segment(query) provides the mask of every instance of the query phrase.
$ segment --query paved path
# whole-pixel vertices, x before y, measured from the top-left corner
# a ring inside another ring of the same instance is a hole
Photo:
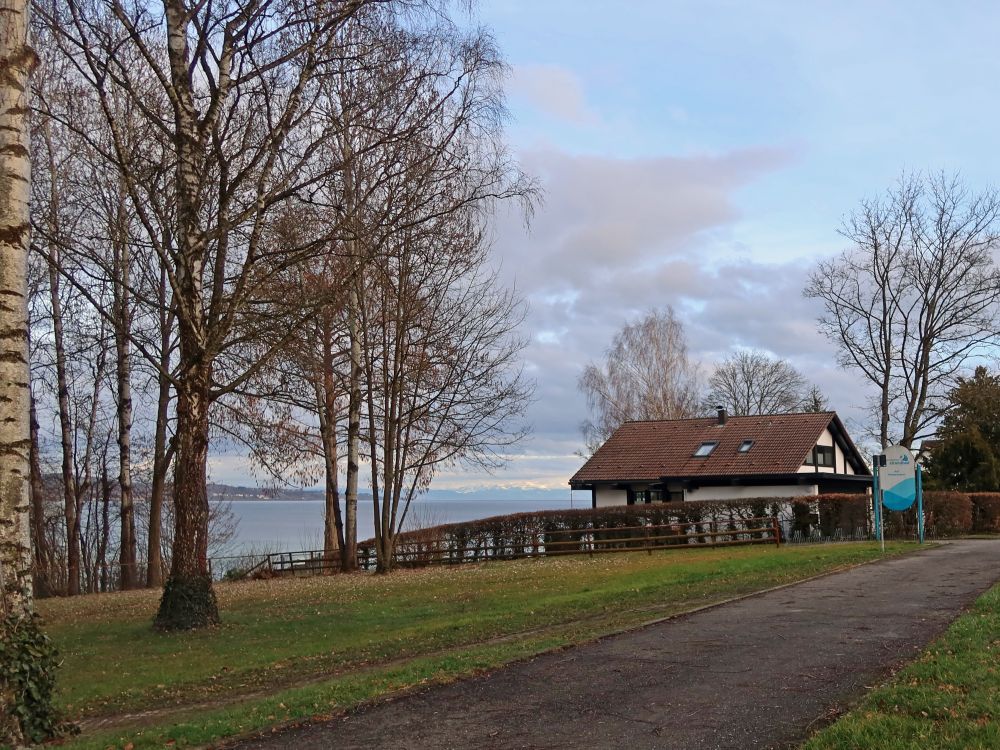
[[[1000,540],[971,540],[951,543],[900,559],[864,566],[510,666],[490,675],[431,689],[368,708],[332,722],[295,729],[238,745],[242,748],[350,749],[549,748],[748,748],[796,745],[830,709],[858,698],[865,688],[884,679],[890,667],[912,657],[1000,576]]]

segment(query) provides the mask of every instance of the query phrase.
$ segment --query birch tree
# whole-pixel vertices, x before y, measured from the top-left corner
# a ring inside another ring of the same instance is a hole
[[[30,158],[28,116],[29,79],[36,57],[28,42],[28,6],[18,0],[3,0],[0,11],[4,24],[0,34],[0,347],[0,382],[2,389],[0,400],[0,615],[29,616],[32,610],[32,591],[29,508],[30,389],[29,385],[27,311],[27,262],[29,243]],[[2,710],[0,724],[0,734],[17,737],[7,710]],[[0,710],[11,704],[7,686],[0,684]]]
[[[32,561],[30,523],[30,371],[28,361],[28,259],[30,216],[29,80],[37,57],[29,43],[29,4],[20,0],[0,0],[0,215],[0,640],[3,644],[0,673],[5,675],[11,665],[20,673],[31,670],[37,682],[34,694],[18,690],[0,676],[0,743],[14,745],[45,740],[54,728],[51,699],[53,661],[49,650],[41,638],[33,614]],[[24,649],[23,643],[31,643],[31,650]]]
[[[625,325],[613,338],[602,363],[590,363],[585,367],[578,380],[578,387],[586,398],[593,417],[583,423],[582,428],[588,452],[593,453],[624,421],[648,419],[676,419],[697,416],[701,406],[702,387],[699,367],[688,356],[687,344],[682,324],[668,305],[661,309],[651,310],[639,320]]]

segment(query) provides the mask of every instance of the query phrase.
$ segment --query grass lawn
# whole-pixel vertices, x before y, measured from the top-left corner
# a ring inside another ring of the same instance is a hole
[[[981,597],[969,613],[956,620],[945,634],[928,648],[919,659],[907,666],[889,683],[871,692],[859,707],[812,738],[802,750],[826,750],[852,748],[879,748],[883,750],[990,749],[1000,748],[1000,588],[999,584]]]
[[[85,732],[66,747],[182,747],[283,722],[336,713],[363,701],[406,687],[452,679],[653,619],[879,557],[877,544],[844,544],[691,550],[518,561],[398,572],[388,576],[363,575],[223,584],[217,586],[223,625],[195,633],[156,634],[150,627],[160,592],[144,591],[40,601],[38,607],[63,658],[58,697],[67,714],[81,723]],[[887,544],[890,554],[913,549],[913,543]]]

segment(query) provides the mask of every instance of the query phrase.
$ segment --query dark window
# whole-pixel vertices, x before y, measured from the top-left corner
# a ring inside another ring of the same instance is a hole
[[[708,442],[703,442],[695,452],[693,457],[706,457],[710,455],[718,444],[715,440]]]
[[[743,453],[747,453],[752,447],[755,441],[751,440],[744,440],[739,447],[738,452]]]
[[[804,461],[804,465],[814,465],[814,454],[815,456],[815,465],[823,467],[835,467],[835,449],[831,446],[816,446],[814,450],[809,453]]]
[[[662,490],[635,490],[631,492],[632,504],[637,505],[664,502],[664,494]]]

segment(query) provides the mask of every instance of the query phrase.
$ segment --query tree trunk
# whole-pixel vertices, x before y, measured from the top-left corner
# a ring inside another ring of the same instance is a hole
[[[154,435],[153,464],[149,503],[149,522],[147,534],[147,571],[146,586],[151,587],[159,587],[163,585],[162,530],[162,513],[166,481],[171,462],[172,450],[168,449],[166,434],[169,415],[170,384],[166,377],[160,375],[156,425]]]
[[[361,347],[359,325],[360,298],[358,291],[358,277],[361,267],[356,238],[352,236],[346,242],[349,265],[347,316],[350,356],[346,486],[345,497],[345,543],[343,551],[344,571],[357,570],[357,514],[360,459],[361,363]],[[345,136],[344,155],[345,171],[344,197],[346,214],[354,226],[353,214],[355,207],[353,172],[353,153],[350,147],[348,132]]]
[[[40,595],[45,596],[51,594],[52,587],[51,576],[51,553],[45,531],[44,489],[39,456],[39,427],[36,414],[35,402],[33,396],[30,399],[29,413],[30,435],[30,484],[31,506],[31,530],[34,571],[33,579],[35,591]]]
[[[30,376],[28,363],[27,264],[29,241],[30,160],[28,139],[29,79],[36,57],[28,42],[28,4],[23,0],[0,0],[0,18],[4,19],[0,33],[0,617],[29,618],[32,612],[32,587],[29,504],[30,452]],[[22,732],[13,710],[14,696],[4,683],[0,683],[0,743],[20,744]]]
[[[101,512],[95,569],[96,590],[103,592],[111,591],[111,579],[107,556],[110,540],[110,530],[111,480],[109,474],[106,455],[103,455],[101,469]]]
[[[320,412],[320,427],[323,446],[325,469],[325,495],[324,552],[331,560],[339,556],[341,570],[349,570],[348,559],[345,553],[344,523],[339,502],[336,394],[330,320],[326,320],[321,332],[323,349],[321,401],[318,405]]]
[[[158,376],[158,398],[153,450],[153,465],[149,505],[149,522],[147,538],[147,569],[146,586],[159,587],[163,585],[162,537],[162,511],[166,479],[173,452],[167,445],[167,433],[171,387],[169,379],[162,373],[170,368],[170,335],[173,317],[167,309],[166,288],[166,270],[161,268],[159,294],[160,316],[160,372]]]
[[[350,346],[349,406],[348,423],[346,488],[345,495],[345,542],[343,550],[344,570],[348,571],[357,569],[357,522],[360,439],[361,377],[361,350],[358,326],[357,311],[359,302],[356,287],[352,279],[348,302],[348,326]]]
[[[208,563],[208,524],[207,471],[211,369],[201,361],[190,366],[177,389],[176,460],[174,464],[174,532],[170,576],[166,584],[155,623],[158,629],[169,630],[198,628],[218,624],[219,616]],[[182,329],[181,347],[185,347],[185,335]],[[182,351],[182,361],[192,361],[186,357]]]
[[[130,379],[131,372],[129,339],[131,324],[128,287],[129,265],[129,251],[127,239],[119,236],[116,241],[115,264],[117,273],[114,283],[114,328],[116,353],[117,408],[119,463],[118,479],[120,495],[120,553],[119,557],[122,591],[138,587],[137,555],[131,470],[131,431],[133,410]]]

